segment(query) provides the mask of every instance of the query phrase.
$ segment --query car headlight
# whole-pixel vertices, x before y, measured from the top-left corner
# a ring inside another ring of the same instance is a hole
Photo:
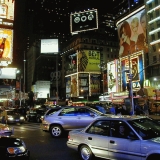
[[[25,118],[22,116],[19,118],[22,120]]]
[[[11,120],[15,119],[11,116],[8,116],[9,121],[10,120]]]
[[[11,154],[17,154],[25,152],[26,149],[25,146],[20,146],[22,147],[11,147],[7,148],[8,153]]]
[[[9,127],[4,127],[3,130],[6,131],[11,130]]]

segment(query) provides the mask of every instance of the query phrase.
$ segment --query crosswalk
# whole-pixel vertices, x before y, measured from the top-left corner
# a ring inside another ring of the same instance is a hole
[[[14,124],[9,126],[12,127],[13,127],[14,131],[22,131],[31,130],[29,131],[41,130],[41,127],[39,123],[26,123],[22,124]]]

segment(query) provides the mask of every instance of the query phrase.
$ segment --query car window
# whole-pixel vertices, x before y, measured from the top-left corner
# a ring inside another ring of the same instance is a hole
[[[115,120],[116,121],[112,120],[110,124],[110,135],[111,137],[124,138],[129,138],[129,135],[131,135],[136,138],[137,137],[130,127],[124,122],[123,121]]]
[[[77,113],[75,109],[76,108],[65,108],[60,112],[59,116],[75,116]]]
[[[108,136],[109,134],[109,127],[110,121],[106,121],[98,120],[100,121],[96,121],[96,122],[91,125],[93,126],[89,126],[91,127],[85,132],[92,134],[103,135]]]
[[[160,127],[159,123],[158,123],[151,119],[147,118],[141,118],[143,119],[138,119],[130,121],[127,122],[134,128],[134,129],[142,138],[142,139],[146,140],[147,139],[155,138],[160,136]]]

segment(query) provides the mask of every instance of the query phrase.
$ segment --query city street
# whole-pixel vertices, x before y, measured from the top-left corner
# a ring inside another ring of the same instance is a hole
[[[24,140],[27,146],[31,153],[31,155],[30,160],[72,160],[80,160],[80,158],[77,152],[74,151],[69,149],[66,145],[67,137],[67,132],[62,138],[56,139],[51,137],[49,133],[45,132],[43,132],[40,128],[40,124],[38,123],[29,122],[31,123],[27,123],[20,125],[12,125],[14,128],[14,136],[15,136]]]

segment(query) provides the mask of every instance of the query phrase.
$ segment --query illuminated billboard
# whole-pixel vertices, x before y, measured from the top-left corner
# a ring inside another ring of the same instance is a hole
[[[58,47],[59,49],[58,44],[58,39],[42,39],[41,42],[41,53],[58,53]]]
[[[132,54],[138,51],[144,50],[143,51],[144,53],[148,53],[148,48],[147,31],[147,25],[146,20],[145,9],[139,9],[136,11],[134,11],[134,14],[131,14],[130,17],[125,17],[117,23],[119,40],[120,44],[119,53],[119,57],[127,56],[128,54]]]
[[[70,15],[70,27],[71,33],[76,33],[84,31],[98,29],[98,14],[97,9],[93,9],[95,10],[90,10],[82,12],[74,13]]]
[[[112,61],[108,63],[107,64],[107,68],[108,72],[107,73],[108,87],[108,93],[115,92],[119,91],[118,90],[118,73],[117,75],[118,71],[118,60],[113,60],[115,61]]]
[[[71,97],[77,97],[78,95],[78,81],[77,74],[72,76],[71,77]]]
[[[13,27],[14,14],[14,10],[15,0],[1,0],[0,7],[0,26],[4,26],[2,27],[8,26]]]
[[[17,69],[18,68],[0,68],[0,79],[16,79]]]
[[[139,51],[139,52],[132,54],[130,58],[130,64],[129,61],[128,56],[124,57],[120,59],[121,63],[122,80],[122,91],[126,91],[129,90],[129,81],[131,77],[132,78],[133,85],[133,89],[136,90],[140,89],[143,85],[145,79],[144,68],[144,56],[143,51]],[[131,72],[130,70],[132,76],[130,77],[129,74],[130,76],[129,70],[127,69],[131,68]]]
[[[66,77],[66,98],[70,98],[71,96],[71,77]]]
[[[6,66],[8,62],[9,65],[12,61],[13,57],[13,30],[0,28],[0,65],[2,66]]]
[[[77,59],[78,63],[77,64],[78,72],[99,72],[100,70],[101,69],[97,66],[100,64],[100,51],[92,50],[80,50],[77,54]]]
[[[90,77],[90,88],[91,96],[98,95],[100,94],[100,89],[101,75],[99,74],[91,74]]]
[[[79,73],[79,95],[82,96],[87,96],[89,93],[89,74],[85,73],[81,73],[80,75]]]

